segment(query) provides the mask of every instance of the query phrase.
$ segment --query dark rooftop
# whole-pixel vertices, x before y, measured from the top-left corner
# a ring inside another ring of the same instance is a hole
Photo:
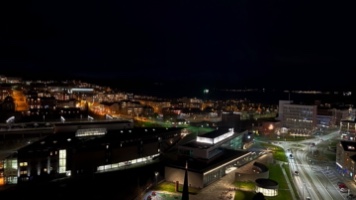
[[[278,186],[278,182],[275,181],[271,179],[261,178],[256,179],[255,181],[258,185],[262,185],[267,187],[270,186]]]
[[[214,146],[214,144],[210,144],[206,143],[198,142],[194,140],[191,141],[180,146],[182,146],[194,148],[207,149],[213,146]]]
[[[341,144],[344,150],[345,151],[349,151],[356,152],[356,142],[352,141],[340,141]]]
[[[54,126],[60,126],[75,125],[92,124],[109,124],[126,123],[132,123],[132,121],[128,120],[99,120],[97,119],[92,121],[88,120],[76,119],[72,119],[69,121],[65,121],[64,123],[60,122],[53,123],[56,125]]]
[[[187,160],[188,160],[188,170],[202,173],[208,171],[234,159],[236,159],[250,152],[242,150],[237,151],[239,150],[224,149],[222,153],[216,156],[216,157],[209,160],[201,160],[190,158],[181,157],[176,160],[169,160],[166,164],[167,166],[171,166],[177,168],[185,169],[185,165]]]
[[[79,147],[78,144],[85,144],[86,147],[93,146],[98,146],[98,144],[111,143],[115,143],[123,141],[127,141],[132,142],[136,140],[148,140],[153,139],[157,140],[157,137],[166,134],[170,132],[178,132],[183,128],[163,128],[160,127],[156,128],[138,128],[115,130],[106,130],[106,134],[104,135],[76,137],[76,131],[63,132],[55,133],[33,143],[24,147],[19,150],[34,150],[38,149],[41,150],[47,148],[70,147]],[[87,130],[93,130],[92,128]],[[104,128],[100,130],[105,130]]]

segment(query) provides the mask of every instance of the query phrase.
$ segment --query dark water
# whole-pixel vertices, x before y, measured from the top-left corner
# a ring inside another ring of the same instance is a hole
[[[350,90],[319,90],[314,92],[311,90],[287,90],[281,89],[259,88],[258,87],[252,88],[238,88],[234,89],[225,85],[221,86],[212,86],[208,84],[199,84],[195,82],[141,82],[133,81],[131,82],[110,82],[104,83],[114,88],[116,88],[118,91],[127,92],[139,95],[144,95],[162,98],[172,99],[185,97],[194,98],[194,97],[206,100],[227,100],[231,99],[240,100],[247,100],[256,103],[278,104],[279,100],[291,100],[296,103],[302,103],[309,104],[318,101],[321,103],[328,103],[341,105],[344,104],[354,104],[356,101],[355,92],[347,93]],[[208,93],[204,93],[204,89],[208,89]]]

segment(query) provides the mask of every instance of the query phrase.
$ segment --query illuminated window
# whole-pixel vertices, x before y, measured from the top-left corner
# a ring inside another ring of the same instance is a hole
[[[59,150],[59,173],[65,173],[66,171],[66,151],[64,148],[63,150]]]
[[[348,149],[351,150],[355,150],[355,147],[353,146],[348,146]]]
[[[17,160],[12,160],[11,162],[11,166],[13,169],[17,169],[17,163],[18,165]]]
[[[263,193],[264,196],[269,196],[267,197],[273,196],[277,196],[278,194],[278,190],[276,189],[269,189],[258,187],[256,187],[256,193],[260,192]]]

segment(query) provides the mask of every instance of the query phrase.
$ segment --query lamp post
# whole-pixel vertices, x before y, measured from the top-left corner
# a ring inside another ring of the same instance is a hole
[[[157,178],[159,174],[160,173],[156,171],[154,174],[155,174],[155,185],[157,185]]]

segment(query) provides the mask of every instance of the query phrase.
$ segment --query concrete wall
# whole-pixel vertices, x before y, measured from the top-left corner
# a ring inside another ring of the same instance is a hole
[[[268,167],[263,164],[264,163],[254,162],[251,170],[249,170],[245,172],[235,172],[235,181],[254,181],[259,178],[269,178],[269,171]]]
[[[184,183],[184,177],[185,171],[186,170],[169,167],[166,166],[165,169],[165,180],[169,182],[174,182],[178,181],[180,185]],[[188,182],[189,186],[197,188],[203,188],[203,175],[201,174],[189,171],[188,172]]]

